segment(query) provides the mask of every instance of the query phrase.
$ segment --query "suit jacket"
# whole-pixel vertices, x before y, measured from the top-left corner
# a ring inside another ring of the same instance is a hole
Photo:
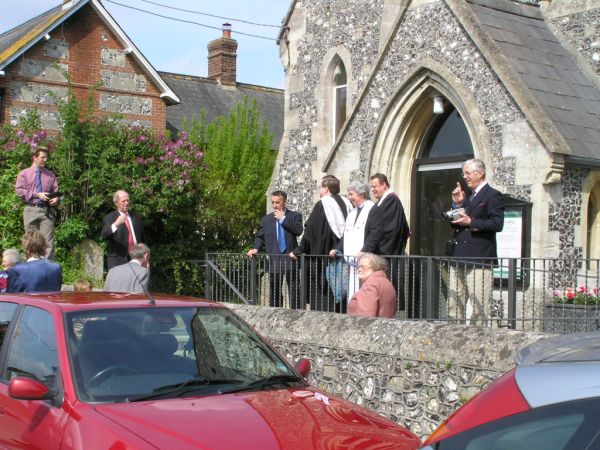
[[[381,202],[377,204],[377,208],[382,212],[382,230],[381,237],[379,241],[379,254],[384,255],[400,255],[404,254],[407,242],[410,235],[409,227],[402,204],[396,193],[390,192]]]
[[[149,285],[149,276],[150,274],[148,269],[135,262],[128,262],[128,263],[117,266],[110,269],[107,275],[104,286],[104,291],[121,292],[128,292],[143,293],[148,291]]]
[[[397,313],[396,292],[393,286],[384,271],[376,271],[371,274],[363,283],[359,290],[353,295],[348,305],[348,314],[355,316],[384,317],[391,318],[395,318]]]
[[[101,234],[103,239],[107,240],[108,244],[108,257],[121,257],[126,261],[128,257],[128,247],[129,233],[126,224],[124,223],[118,226],[114,234],[111,227],[119,215],[119,211],[115,210],[105,216],[103,220],[103,225]],[[142,219],[136,214],[132,212],[129,212],[135,235],[138,243],[145,243],[145,237]]]
[[[259,251],[265,249],[270,258],[269,271],[274,273],[292,269],[294,261],[287,255],[297,247],[297,237],[302,234],[303,230],[302,215],[299,213],[286,208],[285,219],[282,224],[284,232],[286,246],[284,254],[280,253],[277,235],[277,229],[276,220],[273,213],[267,214],[261,219],[261,223],[254,240],[253,248]]]
[[[62,275],[60,265],[49,260],[45,259],[41,259],[17,264],[8,270],[8,281],[7,292],[47,292],[60,291],[62,284]]]
[[[486,184],[472,200],[466,198],[460,206],[464,208],[467,214],[473,219],[470,227],[465,227],[455,226],[455,231],[454,238],[457,242],[453,255],[455,257],[484,257],[497,258],[496,233],[502,231],[504,220],[504,204],[501,193],[497,190]]]

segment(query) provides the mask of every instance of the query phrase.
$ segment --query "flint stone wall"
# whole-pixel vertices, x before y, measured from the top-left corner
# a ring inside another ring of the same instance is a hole
[[[327,391],[375,411],[406,427],[421,437],[428,435],[461,404],[504,372],[513,367],[513,359],[518,349],[548,335],[532,332],[522,332],[436,323],[369,318],[360,318],[337,314],[229,304],[232,309],[252,325],[292,362],[303,356],[312,361],[310,382]]]

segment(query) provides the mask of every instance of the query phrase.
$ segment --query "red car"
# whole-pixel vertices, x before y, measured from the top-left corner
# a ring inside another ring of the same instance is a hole
[[[72,292],[62,293],[0,296],[0,448],[79,449],[213,449],[217,450],[240,449],[417,449],[420,445],[419,437],[383,417],[310,386],[305,379],[311,364],[303,358],[294,369],[242,320],[226,307],[209,301],[176,296]]]

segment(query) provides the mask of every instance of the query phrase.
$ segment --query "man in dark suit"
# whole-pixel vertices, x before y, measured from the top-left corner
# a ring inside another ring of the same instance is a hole
[[[61,291],[62,277],[61,268],[59,264],[49,261],[46,257],[48,246],[47,240],[40,231],[35,229],[27,232],[23,239],[23,247],[26,259],[27,258],[26,262],[17,264],[8,270],[8,279],[7,292],[46,292]]]
[[[104,291],[145,293],[148,292],[150,274],[149,270],[150,250],[144,243],[139,243],[134,245],[130,253],[131,260],[128,262],[110,269],[107,275],[104,286]]]
[[[145,238],[142,219],[136,214],[129,210],[130,206],[130,196],[126,191],[118,190],[113,196],[113,201],[116,206],[117,210],[106,215],[103,220],[102,236],[108,243],[108,270],[114,267],[128,262],[128,256],[134,245],[140,242],[144,242]]]
[[[290,301],[291,308],[298,308],[299,296],[297,277],[297,262],[287,255],[297,246],[297,238],[303,231],[302,217],[300,213],[287,209],[287,194],[283,191],[277,190],[272,193],[271,197],[273,212],[266,215],[262,218],[260,226],[256,234],[252,249],[246,254],[251,258],[264,248],[269,256],[268,269],[270,284],[270,306],[283,307],[282,287],[283,279],[287,282]]]
[[[502,231],[504,220],[504,206],[501,193],[489,185],[486,180],[486,171],[484,163],[478,159],[470,159],[463,164],[463,177],[467,185],[471,190],[471,195],[467,197],[458,181],[452,193],[452,201],[453,209],[464,208],[464,212],[459,214],[459,218],[451,222],[455,229],[454,234],[455,246],[452,257],[465,259],[450,265],[448,311],[450,318],[461,321],[465,320],[465,310],[467,299],[471,300],[473,308],[472,323],[484,324],[495,315],[491,308],[492,278],[492,268],[497,259],[496,233]]]
[[[389,257],[390,277],[392,283],[399,297],[399,309],[405,310],[404,285],[404,260],[398,257],[405,254],[405,250],[410,234],[409,226],[407,221],[402,203],[397,194],[391,190],[387,176],[381,173],[376,173],[370,177],[370,186],[373,196],[377,201],[376,205],[382,214],[382,230],[379,242],[379,254]],[[407,317],[415,317],[414,305],[410,305],[414,307],[409,311],[407,311]]]

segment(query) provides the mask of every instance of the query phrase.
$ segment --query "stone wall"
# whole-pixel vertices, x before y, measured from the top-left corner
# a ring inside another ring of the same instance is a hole
[[[373,318],[358,318],[345,315],[229,304],[229,306],[252,325],[292,362],[303,356],[312,361],[311,383],[332,393],[376,411],[422,436],[428,435],[461,404],[501,374],[513,366],[513,357],[518,349],[545,336],[541,333],[512,331],[424,322],[403,321]]]

